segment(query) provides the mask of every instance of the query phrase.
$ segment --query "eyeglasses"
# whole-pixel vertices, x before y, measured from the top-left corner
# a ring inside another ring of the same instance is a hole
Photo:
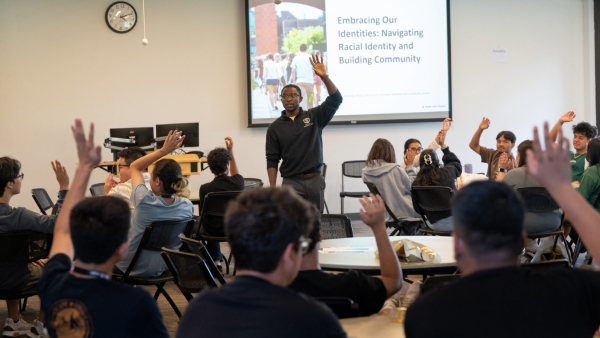
[[[280,98],[283,100],[290,98],[294,99],[295,98],[299,97],[300,95],[296,93],[292,93],[294,94],[284,94],[280,95]]]
[[[130,165],[123,165],[119,164],[118,167],[120,169],[121,169],[125,167],[130,167]]]
[[[417,148],[410,148],[409,150],[413,152],[420,152],[424,149],[421,147]]]
[[[299,243],[299,247],[302,253],[302,255],[306,255],[308,253],[309,247],[312,242],[312,239],[308,238],[307,239],[304,235],[300,236],[300,237],[298,241]]]
[[[24,173],[20,173],[20,174],[16,176],[13,180],[15,180],[19,178],[25,179],[24,178]]]

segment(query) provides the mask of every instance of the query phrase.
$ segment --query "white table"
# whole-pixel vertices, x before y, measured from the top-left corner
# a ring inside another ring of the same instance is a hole
[[[403,239],[408,239],[432,248],[439,255],[433,262],[400,262],[404,274],[453,273],[456,269],[456,263],[454,256],[453,238],[442,236],[396,236],[388,238],[392,241]],[[351,269],[360,270],[366,273],[378,274],[380,265],[374,251],[356,252],[342,252],[326,253],[319,251],[319,260],[321,267],[325,270],[335,270],[342,271]],[[355,246],[369,248],[376,250],[375,237],[354,237],[352,238],[347,238],[324,240],[321,243],[321,248]]]
[[[395,322],[388,316],[373,315],[373,316],[344,319],[340,320],[340,323],[349,338],[391,337],[400,338],[405,338],[404,324]]]

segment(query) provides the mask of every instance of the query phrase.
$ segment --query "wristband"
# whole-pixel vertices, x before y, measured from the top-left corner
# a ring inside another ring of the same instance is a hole
[[[509,171],[507,169],[503,168],[499,168],[499,172],[507,173]]]

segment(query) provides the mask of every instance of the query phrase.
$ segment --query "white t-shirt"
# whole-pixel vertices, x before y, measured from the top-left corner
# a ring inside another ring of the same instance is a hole
[[[313,67],[310,62],[310,55],[307,53],[299,52],[292,61],[291,68],[295,70],[296,83],[307,83],[314,84],[314,76]]]

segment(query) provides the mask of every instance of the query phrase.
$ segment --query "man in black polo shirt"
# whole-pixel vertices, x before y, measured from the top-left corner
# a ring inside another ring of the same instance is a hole
[[[303,99],[300,88],[295,85],[287,85],[282,89],[280,98],[285,109],[279,118],[268,127],[266,139],[266,153],[269,182],[273,188],[276,184],[279,160],[283,160],[279,169],[283,178],[282,184],[291,186],[302,197],[316,205],[321,212],[323,210],[325,182],[320,172],[323,161],[322,131],[333,117],[342,102],[342,97],[337,88],[326,73],[326,68],[319,56],[312,56],[311,63],[316,74],[320,77],[327,88],[329,95],[322,105],[304,111],[299,105]]]
[[[244,190],[244,178],[239,174],[233,151],[233,142],[231,137],[225,137],[226,148],[219,147],[210,151],[207,157],[208,166],[215,177],[211,182],[201,185],[199,192],[199,207],[203,209],[204,200],[207,194],[213,192],[236,191]],[[218,224],[205,224],[200,231],[207,235],[221,237],[226,236],[222,222]],[[206,246],[211,256],[220,268],[221,253],[219,242],[208,242]]]

